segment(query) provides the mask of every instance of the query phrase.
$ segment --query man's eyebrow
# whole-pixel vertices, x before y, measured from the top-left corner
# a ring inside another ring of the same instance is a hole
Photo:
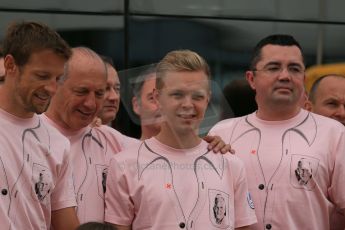
[[[333,101],[338,101],[339,99],[337,97],[333,96],[331,96],[327,97],[324,101],[326,102]]]
[[[304,66],[300,63],[296,62],[292,62],[287,65],[289,66],[298,66],[302,67]]]
[[[267,63],[263,66],[266,67],[264,66],[275,65],[281,65],[281,62],[275,61],[271,61]]]

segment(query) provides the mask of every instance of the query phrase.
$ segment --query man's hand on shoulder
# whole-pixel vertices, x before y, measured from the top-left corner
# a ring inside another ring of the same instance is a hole
[[[209,150],[213,150],[214,153],[218,153],[219,152],[223,154],[229,153],[234,154],[235,154],[235,150],[232,149],[230,144],[225,144],[225,143],[221,138],[220,136],[212,136],[208,135],[203,138],[205,141],[209,143],[208,148]]]

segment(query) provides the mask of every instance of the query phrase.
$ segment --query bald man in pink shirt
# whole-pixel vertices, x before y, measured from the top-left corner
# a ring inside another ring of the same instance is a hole
[[[102,107],[106,91],[107,74],[106,67],[100,56],[90,49],[84,47],[72,48],[73,53],[68,65],[68,72],[65,79],[59,87],[46,113],[43,115],[44,119],[54,126],[65,136],[71,141],[71,161],[73,165],[73,172],[74,186],[78,205],[77,210],[78,217],[81,223],[92,221],[104,222],[104,200],[105,184],[110,157],[114,154],[129,146],[137,143],[138,141],[132,138],[127,137],[115,130],[107,126],[93,127],[89,126]]]
[[[310,90],[309,95],[309,100],[306,101],[305,105],[305,109],[314,113],[328,117],[338,121],[345,125],[345,76],[341,75],[333,74],[328,74],[317,79],[313,84]],[[331,230],[345,229],[345,216],[340,213],[341,212],[336,212],[334,216],[334,221],[331,222]]]
[[[245,164],[248,177],[249,189],[253,197],[258,222],[253,229],[292,229],[315,230],[327,230],[332,227],[330,223],[333,213],[338,209],[344,212],[345,208],[345,130],[343,125],[331,119],[301,109],[300,104],[301,99],[304,95],[304,87],[305,69],[301,47],[293,37],[288,35],[271,35],[260,41],[255,48],[250,70],[246,72],[246,77],[252,88],[256,91],[257,111],[247,116],[221,121],[212,128],[210,133],[219,135],[230,143],[235,150],[237,156],[241,158]]]
[[[306,103],[305,108],[310,111],[336,120],[340,122],[345,126],[345,75],[329,74],[318,78],[313,84],[310,90],[309,95],[309,99]]]

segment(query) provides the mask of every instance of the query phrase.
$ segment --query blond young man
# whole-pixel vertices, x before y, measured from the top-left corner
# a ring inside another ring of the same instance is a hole
[[[256,219],[247,186],[244,167],[236,156],[229,154],[212,154],[207,148],[207,143],[198,136],[199,126],[204,117],[210,97],[209,68],[204,59],[194,52],[187,50],[179,50],[168,53],[157,66],[156,90],[154,92],[154,98],[160,110],[163,119],[160,131],[157,135],[144,141],[140,146],[126,150],[113,157],[110,164],[107,184],[105,221],[112,223],[119,229],[176,229],[180,228],[204,230],[220,228],[233,229],[246,229],[248,225],[255,223]]]

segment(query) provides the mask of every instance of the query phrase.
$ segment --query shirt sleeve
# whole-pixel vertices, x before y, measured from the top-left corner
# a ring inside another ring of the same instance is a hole
[[[214,125],[210,130],[208,134],[208,135],[215,136],[215,135],[220,136],[225,143],[229,143],[230,137],[231,132],[230,131],[234,122],[234,120],[232,119],[226,119],[228,120],[223,120]]]
[[[335,160],[334,161],[334,172],[333,170],[331,185],[328,191],[330,198],[339,209],[345,209],[345,189],[344,191],[345,178],[345,128],[341,133],[340,137],[334,144],[334,149],[332,150],[334,155]]]
[[[235,195],[234,199],[235,205],[234,204],[235,216],[235,226],[236,228],[245,226],[253,224],[257,222],[257,221],[254,209],[254,204],[249,193],[245,170],[243,163],[238,159],[235,161],[238,167],[233,167],[238,169],[238,173],[237,179],[235,185]]]
[[[57,178],[55,186],[52,192],[51,199],[51,205],[52,211],[53,211],[69,207],[73,207],[77,206],[75,196],[73,183],[72,170],[70,162],[69,153],[69,147],[66,147],[64,154],[63,161],[60,167],[57,171]]]
[[[123,151],[138,145],[142,142],[141,141],[127,136],[123,135],[121,145],[122,150],[121,148],[122,152]]]
[[[126,169],[125,162],[118,162],[114,156],[110,162],[109,170],[107,178],[107,181],[105,197],[105,221],[114,224],[128,226],[132,225],[134,217],[134,205],[132,201],[131,201],[128,183],[126,176]]]

